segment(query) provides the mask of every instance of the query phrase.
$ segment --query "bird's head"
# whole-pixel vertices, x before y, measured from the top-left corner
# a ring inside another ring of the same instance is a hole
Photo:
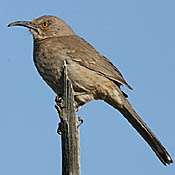
[[[40,40],[45,39],[51,37],[67,36],[72,35],[74,34],[73,30],[62,20],[54,16],[43,16],[31,21],[17,21],[12,23],[8,25],[8,27],[15,26],[23,26],[29,28],[29,29],[33,35],[34,39]]]

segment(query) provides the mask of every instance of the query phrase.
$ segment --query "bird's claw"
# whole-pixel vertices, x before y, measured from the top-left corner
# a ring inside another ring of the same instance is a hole
[[[61,121],[58,125],[57,133],[60,135],[62,134],[62,123]]]
[[[78,121],[79,123],[77,127],[77,128],[81,127],[79,126],[82,125],[84,121],[81,117],[78,117]]]
[[[55,98],[55,102],[57,103],[61,103],[62,101],[62,96],[57,95]]]
[[[60,96],[56,96],[55,101],[56,102],[55,107],[59,114],[61,114],[62,108],[64,108],[63,102],[63,98]]]

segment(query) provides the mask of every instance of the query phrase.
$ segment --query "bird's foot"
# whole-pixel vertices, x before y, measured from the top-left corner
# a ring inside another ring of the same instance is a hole
[[[57,133],[60,135],[62,134],[63,123],[61,121],[58,125]]]
[[[80,125],[82,125],[84,121],[81,117],[78,117],[78,123],[79,121],[78,126],[79,129]]]
[[[57,103],[61,103],[62,101],[62,96],[58,95],[55,97],[55,102]]]
[[[62,113],[62,108],[64,107],[63,102],[63,98],[60,96],[56,96],[55,101],[56,102],[55,107],[57,111],[59,114],[60,116]]]

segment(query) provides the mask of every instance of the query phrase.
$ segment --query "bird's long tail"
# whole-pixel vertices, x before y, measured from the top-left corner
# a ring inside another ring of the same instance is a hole
[[[121,92],[119,88],[117,91],[120,91],[116,97],[115,96],[111,96],[111,98],[105,99],[106,102],[110,104],[115,108],[120,111],[123,115],[132,125],[139,133],[145,140],[147,142],[158,157],[160,160],[164,165],[173,163],[173,161],[168,153],[164,147],[153,133],[144,122],[138,115],[134,110],[129,102],[124,96]]]

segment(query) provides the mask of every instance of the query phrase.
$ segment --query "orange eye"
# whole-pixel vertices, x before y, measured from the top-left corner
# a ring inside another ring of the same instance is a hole
[[[46,23],[45,21],[42,25],[43,28],[46,28],[48,25],[47,21]]]

